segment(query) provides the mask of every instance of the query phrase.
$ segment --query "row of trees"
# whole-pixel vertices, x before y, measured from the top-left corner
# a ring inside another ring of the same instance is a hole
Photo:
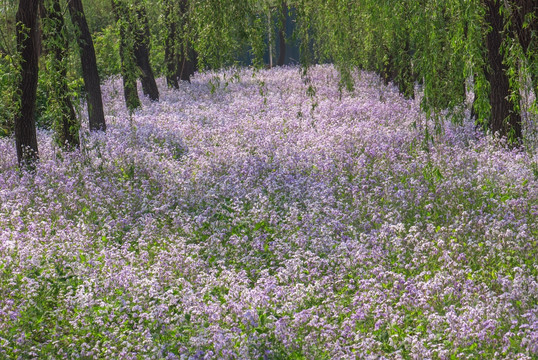
[[[327,61],[334,63],[341,73],[341,86],[352,87],[352,71],[357,68],[375,71],[388,83],[393,81],[405,96],[413,97],[417,83],[423,90],[422,107],[433,118],[443,109],[462,110],[470,89],[474,95],[473,111],[479,122],[515,143],[522,137],[522,94],[530,89],[536,94],[538,90],[538,5],[535,0],[289,0],[107,0],[91,8],[91,12],[111,10],[117,36],[108,40],[118,44],[126,105],[132,111],[141,106],[137,88],[137,79],[141,82],[143,93],[155,102],[159,100],[152,60],[166,79],[168,86],[178,88],[180,79],[188,81],[197,68],[216,68],[233,64],[242,53],[249,52],[254,66],[263,66],[263,56],[268,50],[271,67],[276,37],[280,43],[278,65],[283,65],[286,39],[283,27],[292,8],[296,18],[295,37],[301,45],[301,63],[306,70],[310,64]],[[51,76],[54,85],[49,93],[55,111],[57,142],[69,148],[78,146],[78,126],[66,80],[69,37],[63,14],[67,7],[79,52],[91,130],[105,130],[95,51],[81,0],[19,0],[16,23],[19,76],[16,97],[19,104],[15,117],[15,134],[19,162],[34,161],[38,157],[34,116],[39,54],[42,47],[47,57],[45,69]],[[161,39],[162,57],[152,57],[151,38]],[[153,17],[155,25],[150,26],[149,16]]]
[[[538,2],[534,0],[420,0],[416,1],[364,0],[353,1],[341,0],[305,0],[299,2],[303,24],[301,38],[308,40],[303,43],[305,52],[312,48],[320,58],[334,62],[341,71],[343,83],[349,85],[349,71],[355,67],[376,71],[388,82],[394,82],[405,95],[413,97],[415,85],[420,84],[424,92],[422,106],[428,114],[433,115],[443,109],[459,110],[465,102],[467,93],[466,87],[471,87],[474,94],[473,114],[477,115],[478,120],[493,132],[508,137],[513,144],[518,143],[522,136],[522,119],[521,94],[532,87],[537,95],[538,82]],[[536,114],[536,101],[533,108]]]
[[[266,23],[270,25],[277,5],[252,1],[237,2],[231,1],[160,0],[156,1],[134,0],[110,0],[107,5],[113,14],[117,38],[118,48],[125,101],[128,109],[132,112],[141,106],[137,88],[137,80],[141,83],[143,93],[153,101],[159,101],[159,94],[150,57],[151,38],[147,7],[159,10],[159,33],[164,39],[164,73],[169,87],[178,88],[180,80],[188,82],[198,66],[216,68],[233,63],[239,54],[249,48],[255,64],[261,66],[265,47],[266,28],[262,19],[267,15]],[[70,38],[74,38],[79,51],[81,72],[88,111],[90,131],[106,131],[100,87],[100,81],[94,44],[81,0],[19,0],[15,21],[17,60],[15,64],[18,73],[15,95],[17,105],[14,114],[14,130],[19,163],[33,164],[38,158],[38,149],[36,133],[36,93],[40,68],[48,73],[47,106],[52,115],[57,144],[69,150],[79,145],[78,125],[67,78]],[[65,9],[70,13],[71,33],[64,18]],[[280,29],[281,44],[285,44],[284,37]],[[278,63],[283,64],[283,50]]]
[[[38,159],[38,148],[35,123],[36,95],[39,68],[38,59],[40,51],[40,35],[42,31],[44,46],[49,56],[47,63],[47,69],[52,75],[51,97],[50,101],[57,117],[57,142],[67,148],[79,146],[78,124],[66,81],[67,68],[66,59],[66,54],[68,47],[61,4],[58,0],[41,1],[37,0],[20,0],[16,17],[16,24],[17,48],[20,58],[20,81],[16,96],[19,104],[14,118],[16,147],[19,163],[32,164]],[[106,130],[100,86],[100,82],[97,70],[95,53],[91,36],[84,14],[81,0],[69,0],[68,7],[72,22],[76,28],[87,102],[90,130]],[[43,24],[41,30],[38,25],[40,13]]]

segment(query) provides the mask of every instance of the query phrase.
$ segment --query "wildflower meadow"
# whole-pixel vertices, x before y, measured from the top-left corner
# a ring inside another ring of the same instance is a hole
[[[338,73],[331,65],[314,66],[305,79],[297,66],[255,71],[247,69],[195,75],[191,83],[182,82],[178,90],[167,89],[164,79],[159,79],[160,102],[141,97],[144,106],[130,115],[124,104],[120,78],[108,80],[102,87],[108,132],[91,132],[82,127],[80,148],[69,153],[56,146],[49,131],[39,130],[40,160],[33,171],[18,169],[13,138],[0,138],[0,359],[534,359],[538,359],[538,153],[527,146],[509,147],[503,140],[484,134],[467,115],[459,125],[447,119],[436,126],[420,109],[420,99],[406,99],[372,72],[357,73],[353,92],[338,89]]]

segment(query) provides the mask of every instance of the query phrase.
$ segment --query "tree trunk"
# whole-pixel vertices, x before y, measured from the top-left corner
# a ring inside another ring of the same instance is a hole
[[[124,3],[120,0],[112,0],[112,8],[119,28],[120,38],[120,44],[119,48],[121,63],[121,70],[123,83],[124,97],[126,103],[127,109],[131,112],[141,107],[141,103],[138,96],[137,83],[138,71],[136,67],[136,63],[134,57],[134,52],[132,49],[132,42],[134,42],[127,38],[128,34],[133,34],[132,23],[130,20],[128,10]]]
[[[279,31],[279,56],[277,62],[277,66],[283,66],[285,61],[286,51],[286,22],[288,9],[285,1],[282,1],[281,8],[280,28]]]
[[[21,73],[19,85],[18,95],[20,95],[20,102],[15,118],[15,135],[17,155],[18,161],[20,165],[31,166],[38,160],[38,151],[36,129],[34,114],[36,105],[36,95],[38,75],[38,34],[37,29],[38,7],[38,0],[20,0],[18,10],[16,14],[17,45],[18,51],[21,56]]]
[[[79,143],[78,129],[79,128],[75,112],[69,94],[67,79],[67,62],[68,41],[65,31],[65,25],[59,0],[52,0],[52,5],[44,8],[44,25],[46,37],[45,43],[48,50],[53,57],[50,62],[49,72],[52,79],[53,85],[52,93],[55,99],[57,107],[56,111],[59,120],[55,120],[56,140],[59,145],[68,149],[78,147]]]
[[[138,23],[135,39],[134,53],[137,65],[141,72],[140,77],[142,85],[143,93],[153,101],[159,101],[159,93],[151,66],[149,57],[150,35],[148,20],[146,10],[143,5],[140,5],[136,12]]]
[[[179,56],[179,62],[177,70],[177,77],[181,80],[190,82],[191,76],[195,73],[196,69],[197,55],[190,40],[187,37],[183,36],[181,46],[181,50]],[[180,15],[183,19],[182,26],[182,30],[184,34],[187,32],[188,26],[188,0],[180,0]]]
[[[538,54],[538,2],[535,0],[510,0],[511,20],[511,29],[521,46],[523,51],[529,62],[536,61],[535,58]],[[535,95],[535,99],[538,99],[538,75],[535,70],[531,74],[531,79],[533,88]],[[533,45],[532,49],[529,49],[532,43]],[[524,25],[527,20],[529,22],[524,26]],[[535,38],[533,42],[533,33]]]
[[[186,40],[183,49],[180,55],[180,61],[178,71],[178,76],[180,80],[190,82],[190,79],[194,74],[196,70],[196,61],[197,55],[193,48],[191,43]]]
[[[502,38],[502,34],[505,24],[503,16],[500,12],[501,5],[499,0],[486,0],[486,22],[491,28],[487,35],[486,42],[489,68],[486,76],[490,84],[491,119],[489,125],[492,132],[494,133],[498,132],[501,136],[507,136],[512,141],[521,138],[521,119],[520,115],[516,113],[513,104],[509,101],[510,92],[509,79],[506,73],[506,67],[503,63],[503,57],[501,53]]]
[[[538,3],[534,0],[510,0],[511,14],[511,22],[512,30],[517,38],[522,47],[525,54],[526,54],[531,43],[532,39],[532,32],[538,32],[538,19],[532,17],[532,13],[536,17],[538,14]],[[531,19],[530,23],[524,26],[526,19]]]
[[[178,40],[177,31],[178,24],[173,10],[173,6],[170,0],[165,1],[165,11],[164,15],[165,19],[165,23],[168,29],[167,36],[165,40],[165,60],[167,71],[166,77],[167,85],[170,88],[179,89],[179,85],[177,75],[177,71],[178,63],[175,49],[177,40]]]
[[[88,108],[89,122],[89,127],[91,131],[98,130],[105,131],[106,129],[101,92],[100,83],[96,60],[95,52],[91,35],[85,17],[81,0],[68,0],[68,6],[72,21],[78,33],[77,42],[79,46],[83,77],[84,81]]]

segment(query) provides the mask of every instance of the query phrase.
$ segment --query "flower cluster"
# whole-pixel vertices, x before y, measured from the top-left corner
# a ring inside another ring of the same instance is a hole
[[[103,86],[108,128],[106,134],[84,132],[80,149],[65,153],[53,144],[50,133],[39,131],[41,160],[34,172],[17,171],[13,140],[0,140],[0,358],[207,359],[372,359],[479,358],[534,359],[538,354],[538,154],[522,149],[507,149],[500,140],[479,134],[472,123],[433,125],[420,111],[418,100],[406,100],[372,73],[357,73],[354,92],[339,91],[337,73],[330,65],[312,68],[306,86],[298,68],[290,67],[255,72],[246,69],[196,75],[191,84],[183,83],[179,90],[170,90],[160,81],[161,101],[154,104],[145,99],[143,109],[130,116],[123,103],[120,80],[112,78]]]

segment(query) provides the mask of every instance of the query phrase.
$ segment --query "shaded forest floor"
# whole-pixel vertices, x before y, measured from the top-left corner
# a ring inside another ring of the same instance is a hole
[[[406,100],[372,74],[362,73],[353,93],[339,93],[337,74],[330,66],[314,67],[309,78],[316,94],[311,98],[297,68],[282,68],[252,73],[243,70],[239,79],[231,73],[197,75],[192,84],[182,84],[179,91],[167,90],[161,82],[161,103],[144,102],[144,108],[130,117],[124,107],[120,80],[110,81],[103,87],[108,126],[107,134],[84,135],[81,149],[67,154],[52,146],[51,135],[43,130],[39,134],[41,161],[34,174],[16,171],[13,140],[0,140],[0,358],[32,358],[189,359],[234,358],[238,359],[471,358],[537,359],[538,350],[538,153],[505,149],[500,142],[477,132],[472,122],[457,126],[447,123],[432,144],[424,141],[426,121],[416,101]]]

